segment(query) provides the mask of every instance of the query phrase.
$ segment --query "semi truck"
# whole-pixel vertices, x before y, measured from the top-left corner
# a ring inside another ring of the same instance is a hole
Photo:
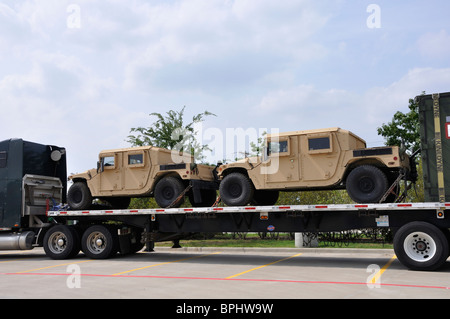
[[[141,209],[116,209],[108,207],[73,210],[66,205],[66,150],[62,147],[38,144],[17,139],[12,139],[0,142],[0,249],[23,250],[43,247],[47,256],[54,259],[70,259],[82,251],[88,258],[107,259],[118,253],[127,254],[139,251],[146,243],[149,248],[157,241],[172,241],[193,233],[206,232],[328,232],[367,228],[390,228],[394,234],[393,247],[398,260],[406,267],[413,270],[436,270],[442,267],[449,257],[450,199],[450,93],[417,96],[421,129],[422,156],[426,201],[418,203],[403,202],[387,203],[361,203],[324,205],[320,203],[312,205],[265,205],[190,207]]]

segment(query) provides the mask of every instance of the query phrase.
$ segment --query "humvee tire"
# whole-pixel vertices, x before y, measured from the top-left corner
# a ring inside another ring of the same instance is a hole
[[[254,192],[254,187],[252,183],[249,178],[245,175],[238,172],[234,172],[224,177],[220,184],[220,188],[221,199],[226,205],[231,206],[244,206],[248,204],[252,200]]]
[[[163,208],[166,208],[174,202],[177,198],[184,190],[185,188],[181,180],[175,177],[171,176],[167,176],[162,178],[157,184],[155,188],[154,195],[155,200],[158,205]],[[177,208],[181,206],[184,202],[184,197],[176,203],[171,208]]]
[[[80,210],[89,209],[92,203],[93,198],[89,189],[85,182],[75,182],[70,188],[67,194],[67,201],[71,209],[76,210]]]
[[[352,170],[348,176],[346,182],[346,188],[349,195],[352,200],[358,203],[378,203],[386,192],[388,188],[388,180],[385,174],[378,168],[371,165],[362,165]]]

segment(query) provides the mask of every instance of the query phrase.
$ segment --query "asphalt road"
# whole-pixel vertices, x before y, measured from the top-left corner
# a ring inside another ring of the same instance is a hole
[[[331,298],[346,299],[405,299],[450,298],[450,259],[441,270],[433,272],[409,271],[397,260],[392,250],[316,249],[231,249],[215,248],[180,249],[156,248],[154,252],[142,252],[128,256],[120,256],[107,260],[89,260],[81,253],[73,260],[53,260],[45,256],[43,249],[37,248],[30,251],[0,251],[0,299],[52,298],[73,299],[79,298],[98,299],[120,298],[125,299],[170,299],[189,300],[195,299],[246,300]],[[189,308],[180,308],[179,311],[189,311]]]

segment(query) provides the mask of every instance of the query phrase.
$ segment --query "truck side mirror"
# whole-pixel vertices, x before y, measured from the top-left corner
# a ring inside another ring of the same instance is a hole
[[[103,161],[98,161],[97,164],[97,173],[103,172],[104,170],[104,166]]]

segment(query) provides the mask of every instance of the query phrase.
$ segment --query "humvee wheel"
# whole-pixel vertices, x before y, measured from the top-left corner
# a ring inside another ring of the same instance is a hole
[[[386,192],[388,188],[388,181],[386,175],[377,167],[369,165],[362,165],[352,170],[346,180],[346,188],[351,199],[358,203],[378,203]]]
[[[225,176],[220,185],[219,191],[222,200],[226,205],[231,206],[244,206],[248,204],[252,200],[254,192],[254,188],[252,183],[248,177],[241,173],[235,172]]]
[[[67,195],[67,200],[70,207],[75,210],[80,210],[87,209],[91,206],[92,202],[92,196],[90,191],[86,183],[82,182],[75,182],[70,188]]]
[[[161,208],[165,208],[172,204],[177,198],[184,190],[185,188],[181,180],[175,177],[169,176],[161,179],[157,184],[155,188],[154,197],[156,202]],[[172,206],[176,208],[182,205],[184,201],[184,197]]]

